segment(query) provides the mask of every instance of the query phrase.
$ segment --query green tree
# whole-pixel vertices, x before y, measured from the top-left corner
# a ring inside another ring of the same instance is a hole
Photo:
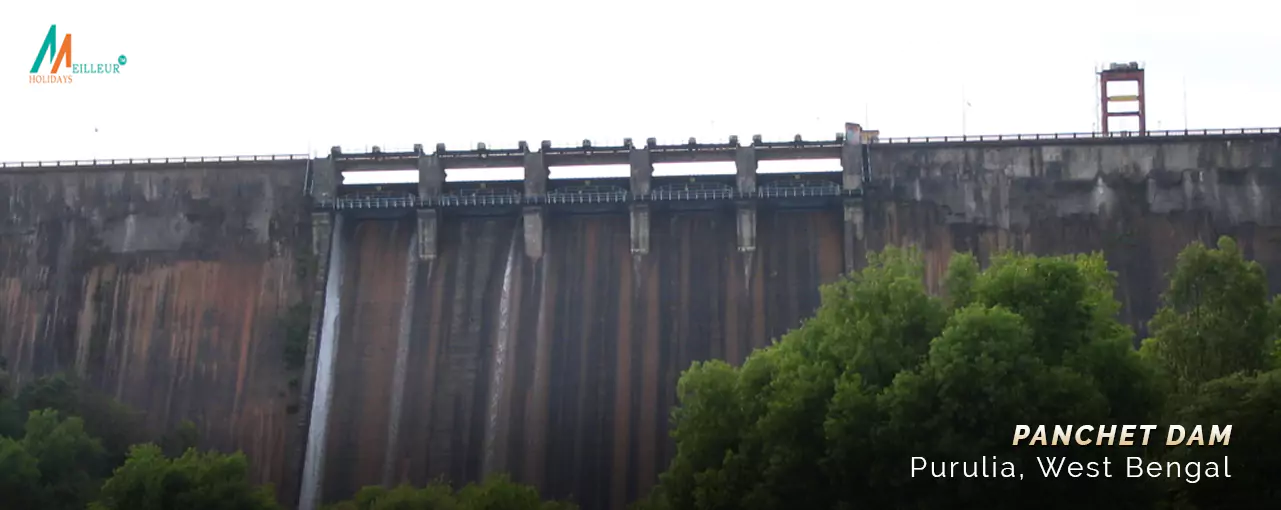
[[[119,467],[103,486],[98,500],[90,504],[90,510],[274,510],[280,509],[269,486],[255,487],[248,480],[248,463],[242,454],[225,455],[217,452],[201,452],[191,449],[176,459],[167,458],[159,446],[147,444],[132,447],[123,466]]]
[[[326,510],[457,510],[459,506],[451,488],[446,484],[438,482],[419,489],[408,485],[402,485],[392,489],[376,486],[363,487],[353,499],[327,506]]]
[[[480,484],[470,484],[455,493],[445,482],[434,482],[423,488],[402,485],[392,489],[374,486],[362,488],[353,499],[327,506],[325,510],[576,510],[577,506],[567,502],[543,501],[537,490],[530,486],[514,483],[506,475],[492,475]]]
[[[83,420],[77,417],[62,419],[55,410],[31,411],[28,419],[22,445],[29,454],[36,459],[41,479],[38,490],[41,495],[41,509],[82,508],[85,501],[91,498],[97,487],[95,473],[101,469],[104,453],[100,442],[86,433]]]
[[[909,459],[916,455],[939,461],[977,460],[991,454],[1019,464],[1019,471],[1037,472],[1029,449],[1015,450],[1008,444],[1015,424],[1142,422],[1156,406],[1152,374],[1132,350],[1133,331],[1118,322],[1114,278],[1101,255],[1053,257],[1003,255],[982,272],[973,257],[961,256],[950,263],[944,300],[929,296],[922,285],[922,262],[913,250],[890,249],[870,258],[868,268],[822,290],[823,302],[814,317],[770,347],[754,352],[739,370],[719,361],[694,364],[680,379],[672,426],[678,454],[654,491],[638,508],[708,509],[837,508],[932,508],[966,503],[1012,508],[1052,495],[1056,506],[1075,507],[1106,498],[1113,507],[1141,507],[1150,502],[1150,492],[1134,490],[1137,484],[1102,481],[1074,484],[976,479],[954,483],[910,476]]]
[[[1255,375],[1239,373],[1209,382],[1176,413],[1174,422],[1187,426],[1200,425],[1208,428],[1212,424],[1233,426],[1229,447],[1184,446],[1173,450],[1165,461],[1221,461],[1230,456],[1231,478],[1204,478],[1195,484],[1179,483],[1175,486],[1185,499],[1200,508],[1275,509],[1281,501],[1281,485],[1276,484],[1281,468],[1281,411],[1281,369]]]
[[[514,483],[505,475],[493,475],[488,477],[480,484],[469,484],[458,491],[457,496],[460,510],[577,510],[577,506],[571,503],[558,501],[543,501],[535,488],[528,485]]]
[[[85,501],[89,500],[97,489],[97,481],[93,475],[103,458],[102,448],[98,441],[85,433],[82,420],[75,417],[63,418],[54,410],[38,410],[30,413],[25,425],[25,433],[21,439],[0,438],[0,499],[17,509],[45,509],[54,510],[83,508]]]
[[[1262,268],[1255,262],[1247,261],[1231,238],[1221,237],[1215,250],[1195,242],[1180,253],[1176,266],[1170,277],[1169,289],[1163,294],[1163,305],[1150,322],[1151,337],[1142,346],[1144,356],[1149,358],[1176,392],[1185,394],[1206,382],[1242,371],[1254,371],[1269,368],[1277,327],[1273,305],[1268,302],[1267,283]]]
[[[15,399],[16,393],[13,380],[8,371],[7,359],[0,355],[0,438],[6,437],[15,438],[21,436],[24,422],[24,418],[20,407]]]
[[[187,420],[183,420],[176,428],[165,435],[162,440],[162,449],[167,456],[172,457],[178,457],[185,453],[189,449],[198,447],[199,441],[199,433],[194,422]]]
[[[5,507],[15,509],[38,508],[39,501],[37,491],[32,489],[40,485],[40,473],[37,459],[28,452],[20,441],[6,437],[0,437],[0,501],[5,502]]]
[[[50,409],[58,411],[64,415],[82,418],[87,432],[92,436],[100,439],[109,460],[108,466],[115,466],[122,462],[131,445],[144,441],[146,437],[140,414],[103,393],[94,390],[75,376],[63,373],[40,377],[24,386],[17,397],[20,408],[27,412],[42,409]],[[104,477],[109,474],[109,467],[99,474]]]

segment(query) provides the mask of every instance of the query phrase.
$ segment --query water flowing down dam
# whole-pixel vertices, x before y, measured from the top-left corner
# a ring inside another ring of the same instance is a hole
[[[552,497],[574,499],[586,510],[620,509],[647,492],[675,453],[667,428],[679,374],[694,361],[717,358],[736,363],[809,317],[820,302],[818,287],[862,266],[868,253],[892,245],[919,247],[929,288],[938,290],[952,252],[973,252],[984,262],[1005,249],[1051,254],[1102,250],[1117,276],[1123,319],[1141,333],[1178,252],[1189,242],[1229,235],[1268,271],[1271,289],[1281,292],[1281,130],[1148,133],[1144,136],[1066,135],[931,139],[883,139],[852,125],[832,140],[767,141],[595,146],[446,149],[278,157],[7,165],[0,168],[0,348],[20,382],[61,370],[81,372],[88,381],[145,413],[147,429],[158,435],[191,418],[208,447],[247,452],[255,481],[275,483],[283,501],[307,510],[348,497],[364,485],[423,484],[442,477],[460,484],[502,471]],[[342,174],[406,169],[417,171],[416,184],[344,185]],[[631,169],[626,177],[550,179],[551,167],[616,164]],[[655,166],[701,162],[733,164],[733,175],[661,176]],[[444,179],[450,171],[522,168],[522,178],[479,183]],[[760,173],[757,166],[820,159],[832,164],[809,173]],[[292,339],[282,321],[291,307],[307,305],[305,339]],[[307,344],[303,367],[289,368],[283,352],[292,341]]]

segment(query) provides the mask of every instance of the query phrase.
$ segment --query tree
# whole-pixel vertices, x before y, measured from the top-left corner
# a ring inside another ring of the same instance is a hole
[[[577,506],[571,503],[556,501],[543,501],[536,489],[528,485],[514,483],[504,474],[488,476],[482,484],[469,484],[458,491],[457,496],[460,510],[577,510]]]
[[[176,459],[168,459],[159,446],[149,444],[132,447],[124,464],[103,485],[99,499],[89,505],[90,510],[274,510],[280,509],[269,486],[256,487],[248,482],[248,464],[243,454],[226,455],[215,452],[201,452],[191,449]]]
[[[22,445],[30,455],[36,459],[40,475],[41,508],[82,508],[84,502],[96,491],[97,485],[94,473],[100,470],[105,453],[99,441],[86,433],[83,420],[77,417],[62,419],[55,410],[31,411],[28,419]]]
[[[374,486],[362,488],[353,499],[327,506],[325,510],[577,510],[576,506],[570,503],[554,501],[542,501],[537,490],[530,486],[513,483],[506,475],[492,475],[481,484],[470,484],[455,493],[448,484],[440,481],[434,482],[423,488],[402,485],[392,489]]]
[[[1281,487],[1276,484],[1277,476],[1281,471],[1281,412],[1281,369],[1255,375],[1239,373],[1209,382],[1182,408],[1178,410],[1174,422],[1188,426],[1233,425],[1229,447],[1181,447],[1172,451],[1166,460],[1179,461],[1221,461],[1226,456],[1230,456],[1232,478],[1205,478],[1194,484],[1182,483],[1175,485],[1188,501],[1201,508],[1274,509],[1281,500]]]
[[[8,507],[19,509],[30,508],[38,508],[39,500],[33,488],[38,486],[40,482],[40,473],[37,459],[29,454],[20,441],[6,437],[0,437],[0,501],[4,501]]]
[[[87,433],[100,439],[109,460],[102,472],[98,474],[104,477],[110,474],[111,466],[118,466],[124,459],[130,446],[143,441],[146,437],[140,414],[103,393],[94,390],[75,376],[63,373],[40,377],[24,386],[17,396],[19,407],[26,412],[42,409],[56,410],[66,416],[82,417]]]
[[[97,484],[93,475],[103,458],[102,448],[98,441],[86,434],[82,420],[76,417],[62,418],[55,410],[31,411],[25,425],[25,433],[21,439],[0,437],[0,500],[7,502],[15,508],[36,508],[53,510],[82,508],[96,490]]]
[[[20,407],[15,399],[16,393],[13,381],[8,371],[7,359],[0,355],[0,438],[8,437],[13,438],[21,436],[24,420]]]
[[[1066,485],[1054,481],[977,479],[957,482],[910,476],[909,459],[915,455],[938,461],[979,459],[991,454],[1019,463],[1019,471],[1036,471],[1031,449],[1013,449],[1008,443],[1016,423],[1142,423],[1156,406],[1152,375],[1131,347],[1134,334],[1116,319],[1119,304],[1113,296],[1115,278],[1100,255],[1052,257],[1004,255],[982,272],[973,257],[959,256],[948,267],[946,299],[933,298],[923,289],[921,260],[913,250],[891,249],[870,257],[868,268],[822,290],[823,302],[814,317],[770,347],[752,353],[740,369],[715,361],[694,364],[680,379],[672,426],[678,453],[653,493],[637,507],[687,509],[852,508],[856,507],[933,508],[966,502],[1000,508],[1047,499],[1068,508],[1108,498],[1111,507],[1143,507],[1151,496],[1132,481],[1103,480]]]
[[[1162,295],[1163,305],[1150,322],[1152,337],[1144,341],[1142,351],[1161,372],[1174,391],[1181,393],[1192,391],[1203,383],[1242,371],[1257,371],[1269,367],[1277,328],[1275,308],[1268,302],[1266,278],[1261,267],[1255,262],[1247,261],[1231,238],[1221,237],[1216,250],[1194,242],[1180,253],[1176,266],[1170,277],[1169,289]]]
[[[326,510],[457,510],[459,506],[450,487],[446,484],[437,482],[420,489],[407,485],[402,485],[392,489],[376,486],[363,487],[353,499],[327,506]]]

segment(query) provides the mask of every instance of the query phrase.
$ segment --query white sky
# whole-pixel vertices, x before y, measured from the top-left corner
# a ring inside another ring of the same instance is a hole
[[[745,142],[756,132],[768,139],[830,138],[850,120],[890,136],[1055,132],[1094,131],[1097,115],[1095,68],[1114,61],[1142,61],[1147,69],[1149,129],[1183,129],[1185,115],[1190,128],[1281,126],[1281,3],[1275,0],[1018,2],[1014,1],[743,1],[651,0],[643,2],[573,1],[459,1],[327,3],[258,0],[214,2],[8,2],[0,16],[0,161],[326,152],[334,144],[356,152],[378,144],[388,151],[444,142],[451,147],[515,147],[517,140],[609,144],[628,138],[723,140],[735,133]],[[76,76],[73,84],[29,84],[29,71],[50,24],[73,34],[73,63],[105,63],[129,57],[119,76]]]

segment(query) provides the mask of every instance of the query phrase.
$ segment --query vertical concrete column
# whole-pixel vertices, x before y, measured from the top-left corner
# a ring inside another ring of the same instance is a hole
[[[546,162],[544,153],[540,150],[539,152],[526,152],[524,156],[524,195],[527,204],[540,204],[546,195],[549,176],[549,168]],[[544,210],[543,205],[527,205],[523,210],[523,226],[526,255],[535,259],[540,258],[543,252]],[[545,141],[541,144],[542,149],[550,148],[550,141]]]
[[[541,257],[543,252],[544,210],[542,206],[526,206],[523,210],[523,229],[526,255],[533,259],[537,259]]]
[[[756,248],[756,209],[754,199],[756,191],[756,174],[758,164],[754,146],[737,147],[735,156],[736,168],[736,190],[741,198],[736,203],[737,229],[737,244],[739,252],[754,252]]]
[[[438,209],[434,208],[417,210],[417,259],[421,261],[432,261],[436,259],[438,255],[438,218],[439,214]]]
[[[756,248],[756,208],[754,202],[743,201],[737,204],[737,228],[738,250],[741,252],[754,252]]]
[[[735,154],[736,172],[736,190],[743,196],[751,196],[755,194],[756,190],[756,182],[758,163],[754,146],[748,146],[744,147],[738,147]]]
[[[446,173],[438,154],[419,154],[417,164],[419,176],[418,187],[418,197],[429,205],[434,206],[443,193],[446,179]]]
[[[844,244],[843,248],[845,272],[849,273],[858,269],[860,260],[865,256],[864,210],[862,200],[858,199],[845,199],[843,206],[844,212],[843,216],[844,232],[843,238]]]
[[[630,174],[630,193],[634,196],[644,196],[650,193],[654,168],[653,167],[650,149],[652,143],[643,148],[631,147],[629,152]]]
[[[444,152],[444,144],[438,144],[434,154],[421,154],[421,146],[414,146],[419,153],[417,165],[418,169],[418,197],[422,208],[417,211],[417,259],[421,261],[432,261],[438,256],[438,232],[439,200],[443,196],[447,174],[439,155]]]
[[[340,147],[332,147],[330,156],[324,159],[313,160],[312,171],[311,196],[317,203],[325,203],[334,200],[337,194],[337,189],[341,180],[341,176],[338,171],[337,160],[341,155]]]
[[[635,201],[639,197],[645,197],[650,193],[653,175],[653,167],[650,148],[655,143],[652,137],[644,148],[631,147],[629,155],[630,169],[630,192],[634,201],[629,205],[630,221],[631,252],[636,255],[643,255],[649,253],[650,223],[650,211],[648,203]]]
[[[630,218],[631,252],[637,255],[643,255],[649,253],[650,241],[650,211],[648,203],[631,203],[629,207]]]
[[[842,189],[847,192],[861,189],[866,171],[865,166],[863,136],[861,125],[854,123],[846,123],[844,142],[841,152],[842,178]]]
[[[544,153],[540,152],[526,152],[524,156],[524,190],[526,199],[535,198],[540,199],[546,195],[549,176],[549,168],[545,160]],[[544,141],[542,147],[550,148],[550,142]]]

